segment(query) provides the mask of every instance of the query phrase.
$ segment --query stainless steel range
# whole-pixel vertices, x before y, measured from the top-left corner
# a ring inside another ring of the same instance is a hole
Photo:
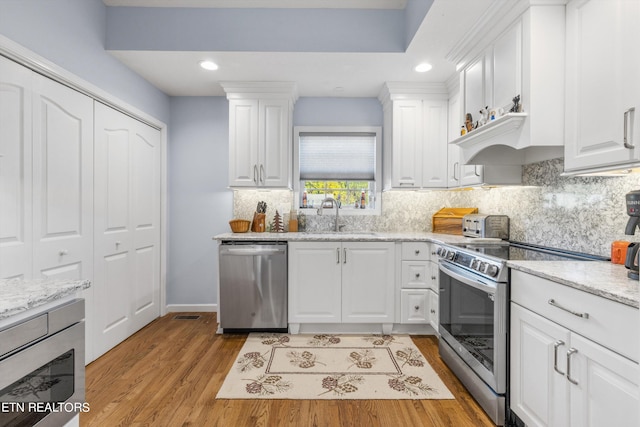
[[[509,275],[506,263],[507,259],[532,260],[590,260],[607,258],[522,243],[503,241],[495,244],[477,243],[439,246],[436,252],[439,258],[440,282],[439,307],[440,311],[439,330],[441,337],[439,344],[440,355],[495,423],[500,426],[504,425],[507,412],[508,382]]]

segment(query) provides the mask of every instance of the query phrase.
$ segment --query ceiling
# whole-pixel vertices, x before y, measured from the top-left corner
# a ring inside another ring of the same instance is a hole
[[[219,82],[246,81],[288,81],[297,83],[299,96],[316,97],[377,97],[384,82],[443,83],[455,73],[455,64],[444,59],[494,0],[435,0],[405,52],[383,52],[275,52],[176,50],[108,50],[111,54],[169,96],[225,96]],[[211,7],[288,8],[294,3],[296,8],[365,8],[394,9],[403,8],[408,0],[103,0],[108,6],[167,7]],[[220,66],[217,71],[204,71],[197,65],[203,59],[211,59]],[[421,62],[429,62],[434,68],[426,73],[416,73],[413,68]]]

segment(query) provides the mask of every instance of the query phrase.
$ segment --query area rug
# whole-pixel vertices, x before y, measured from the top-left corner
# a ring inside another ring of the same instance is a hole
[[[247,339],[216,397],[218,399],[437,399],[453,399],[453,396],[407,335],[299,335],[260,333],[251,333]]]

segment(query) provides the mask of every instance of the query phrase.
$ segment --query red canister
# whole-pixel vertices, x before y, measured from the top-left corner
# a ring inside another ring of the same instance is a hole
[[[630,242],[626,241],[614,241],[611,245],[611,262],[615,264],[624,264],[626,257],[627,249]]]

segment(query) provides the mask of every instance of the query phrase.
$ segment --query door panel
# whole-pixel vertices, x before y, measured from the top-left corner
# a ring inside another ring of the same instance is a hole
[[[32,270],[32,239],[30,219],[32,214],[32,186],[31,98],[32,72],[0,56],[0,278],[31,278]]]

